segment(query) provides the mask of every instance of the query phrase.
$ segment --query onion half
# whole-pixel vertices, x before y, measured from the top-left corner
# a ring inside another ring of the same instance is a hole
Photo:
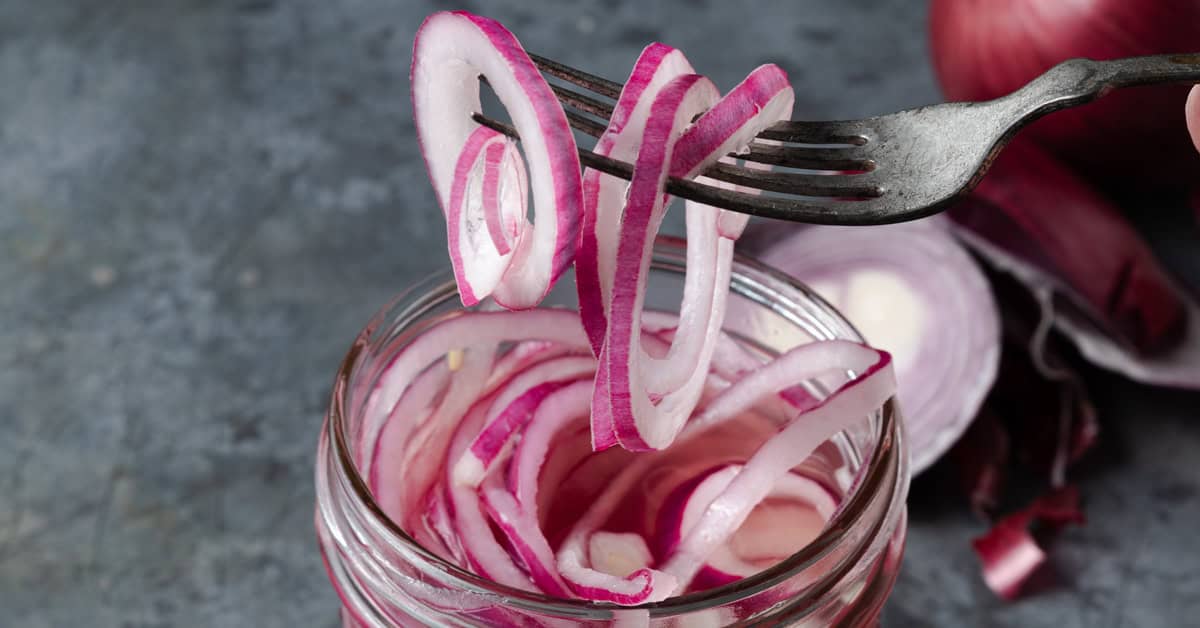
[[[953,236],[944,220],[938,217],[917,222],[869,228],[811,226],[782,230],[773,224],[751,232],[747,245],[765,262],[801,280],[842,312],[873,345],[887,350],[896,358],[897,396],[905,410],[913,473],[919,473],[943,455],[958,439],[978,413],[996,377],[1000,354],[1000,326],[998,309],[984,273]]]
[[[1200,85],[1193,88],[1186,103],[1185,113],[1186,123],[1197,151],[1200,151]]]

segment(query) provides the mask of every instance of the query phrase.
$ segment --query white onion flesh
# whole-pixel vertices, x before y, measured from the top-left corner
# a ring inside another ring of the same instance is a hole
[[[841,311],[872,345],[889,351],[896,360],[899,399],[905,411],[914,474],[929,467],[954,444],[976,416],[996,378],[1000,356],[1001,334],[998,309],[985,274],[955,238],[946,220],[936,219],[866,229],[816,226],[798,228],[760,250],[761,260],[805,282]]]

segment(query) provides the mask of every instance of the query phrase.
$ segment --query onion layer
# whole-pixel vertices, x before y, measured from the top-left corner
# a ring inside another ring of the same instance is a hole
[[[574,258],[582,200],[582,184],[576,144],[564,112],[540,72],[512,34],[494,20],[463,12],[446,12],[433,14],[420,26],[414,44],[411,76],[414,120],[426,166],[444,212],[450,218],[454,185],[463,180],[458,165],[478,160],[460,158],[477,128],[471,114],[482,111],[478,77],[483,75],[509,113],[522,141],[522,146],[532,174],[530,179],[536,214],[532,227],[522,221],[511,258],[497,254],[495,262],[502,274],[494,286],[483,284],[459,283],[464,302],[469,305],[489,295],[508,308],[518,309],[536,306]],[[524,187],[515,170],[500,169],[500,185],[518,189]],[[477,247],[451,248],[451,259],[480,252]],[[479,232],[476,240],[483,241],[486,220],[466,227]],[[464,226],[450,224],[452,235]],[[525,216],[523,207],[508,214]]]
[[[665,357],[651,357],[639,344],[643,298],[654,235],[662,221],[668,198],[662,193],[666,175],[692,176],[729,152],[739,151],[762,129],[789,114],[794,99],[783,72],[774,66],[760,66],[720,101],[708,80],[694,75],[679,75],[658,92],[648,115],[624,209],[620,213],[620,230],[616,235],[596,231],[598,257],[611,250],[613,273],[623,281],[611,287],[610,294],[581,295],[581,302],[601,303],[606,309],[604,341],[599,351],[600,369],[593,408],[602,418],[594,423],[593,442],[599,449],[618,443],[630,450],[660,449],[670,444],[698,400],[722,321],[732,255],[732,239],[722,235],[722,212],[702,205],[688,204],[688,266],[679,321]],[[740,234],[739,221],[726,219],[725,228],[730,235]],[[614,215],[614,209],[600,208],[600,215]],[[607,242],[610,236],[620,236],[615,242]]]
[[[820,483],[798,474],[787,473],[774,484],[762,502],[756,504],[752,514],[759,516],[753,529],[742,529],[711,555],[696,577],[703,587],[719,586],[754,574],[766,566],[790,556],[818,535],[837,507],[837,499]],[[661,512],[658,524],[659,555],[667,556],[674,552],[682,538],[692,530],[710,506],[742,470],[741,465],[734,464],[716,468],[676,489]]]
[[[973,545],[984,566],[984,578],[989,587],[1000,596],[1007,599],[1015,598],[1027,580],[1046,559],[1045,554],[1030,534],[1029,528],[1032,523],[1039,522],[1055,530],[1069,524],[1081,524],[1085,521],[1079,509],[1079,497],[1077,488],[1069,486],[1043,495],[1025,509],[1009,516],[999,522],[985,535],[974,540]]]

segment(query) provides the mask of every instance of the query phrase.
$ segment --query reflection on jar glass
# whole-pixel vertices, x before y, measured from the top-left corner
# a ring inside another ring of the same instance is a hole
[[[874,625],[898,573],[905,535],[905,499],[909,481],[902,423],[895,401],[823,445],[793,472],[828,489],[831,505],[796,514],[794,529],[799,544],[810,539],[798,552],[749,577],[633,608],[551,597],[498,584],[475,575],[425,547],[388,516],[369,480],[377,448],[363,443],[375,443],[384,427],[395,421],[399,433],[428,417],[368,410],[368,402],[384,370],[407,345],[437,321],[462,310],[451,275],[447,271],[409,289],[381,311],[360,334],[337,373],[328,414],[320,436],[316,464],[316,523],[320,547],[332,582],[342,600],[344,626],[483,626],[506,625],[555,626],[721,626],[764,621],[766,625]],[[812,292],[783,275],[750,260],[740,259],[734,265],[725,331],[747,350],[767,357],[813,339],[862,339],[850,324]],[[661,237],[656,249],[647,291],[647,309],[677,310],[684,279],[684,250],[680,241]],[[575,296],[571,281],[562,281],[545,305],[573,307]],[[821,382],[807,383],[817,395],[823,390]],[[405,477],[408,470],[391,465],[393,474]]]

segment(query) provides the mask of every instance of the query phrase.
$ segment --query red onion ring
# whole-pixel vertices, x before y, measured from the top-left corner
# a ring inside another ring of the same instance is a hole
[[[513,239],[518,235],[524,216],[513,210],[523,210],[526,206],[525,194],[527,185],[525,169],[515,143],[507,137],[505,143],[488,145],[484,155],[484,171],[482,187],[483,213],[489,236],[497,253],[503,257],[511,252]],[[514,193],[520,195],[515,201],[505,202],[507,195]],[[503,187],[504,182],[513,182],[516,186]]]
[[[450,216],[452,189],[459,178],[456,165],[465,145],[478,127],[471,114],[481,111],[478,76],[483,75],[511,116],[532,172],[530,179],[536,219],[531,229],[523,224],[511,257],[494,289],[485,285],[459,284],[465,304],[489,296],[510,309],[531,308],[541,301],[574,258],[582,201],[582,184],[575,140],[563,110],[545,80],[514,36],[496,21],[464,12],[442,12],[429,16],[419,28],[414,44],[411,74],[414,122],[427,169],[444,212]],[[504,175],[503,182],[518,188],[519,183]],[[452,258],[464,251],[451,250]]]
[[[714,348],[715,338],[723,322],[724,296],[728,288],[728,268],[732,258],[732,240],[718,236],[716,256],[711,253],[711,237],[720,233],[720,212],[700,205],[688,205],[688,268],[676,335],[664,359],[652,359],[636,343],[653,238],[666,210],[663,186],[668,171],[688,177],[732,151],[742,149],[758,131],[790,113],[793,97],[783,72],[774,66],[761,66],[727,96],[714,104],[715,92],[710,83],[692,75],[677,77],[655,97],[622,217],[614,271],[623,281],[612,288],[594,406],[603,408],[593,436],[596,447],[610,446],[614,441],[631,450],[660,449],[670,443],[697,402]],[[692,126],[686,127],[708,104],[713,104]],[[673,152],[677,143],[682,147],[677,159]]]
[[[456,483],[468,486],[478,486],[502,450],[516,432],[522,429],[545,399],[568,384],[583,377],[591,377],[595,369],[595,360],[589,356],[561,358],[544,362],[515,375],[499,394],[480,431],[475,437],[467,451],[455,464],[454,475]]]
[[[606,312],[612,290],[620,212],[628,182],[589,168],[583,178],[583,213],[575,268],[580,314],[594,352],[598,356],[604,341],[607,324]],[[597,154],[629,162],[635,161],[652,103],[657,93],[673,78],[694,72],[691,65],[680,51],[656,42],[643,50],[621,92],[608,125],[592,150]]]
[[[713,468],[709,472],[695,476],[693,481],[679,487],[668,500],[658,523],[659,555],[670,555],[678,545],[682,537],[695,526],[709,506],[727,487],[741,470],[741,465],[733,464]],[[772,499],[798,503],[812,508],[822,521],[829,521],[837,507],[837,499],[825,487],[813,480],[793,473],[788,473],[779,479],[755,509],[763,508],[764,501]],[[730,542],[715,550],[696,577],[703,580],[706,587],[724,584],[752,575],[762,569],[762,565],[749,562],[750,558],[740,555]],[[779,527],[787,531],[783,539],[773,538],[769,533],[758,541],[770,548],[765,554],[754,558],[776,562],[794,553],[806,541],[798,539],[794,529],[795,521],[791,520]]]
[[[828,341],[796,347],[733,385],[714,400],[693,422],[697,430],[724,420],[749,407],[761,397],[790,387],[798,379],[812,379],[833,365],[861,374],[841,386],[817,406],[801,414],[756,452],[682,541],[663,569],[686,586],[704,564],[705,559],[739,527],[756,504],[762,500],[777,480],[809,456],[816,447],[877,409],[892,395],[895,387],[890,354],[846,341]]]

